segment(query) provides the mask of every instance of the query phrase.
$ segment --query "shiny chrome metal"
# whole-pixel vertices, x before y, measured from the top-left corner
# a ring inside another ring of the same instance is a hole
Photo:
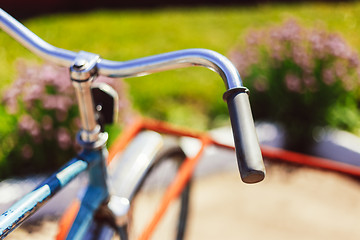
[[[158,133],[151,131],[146,131],[138,134],[123,153],[118,153],[110,164],[109,167],[109,173],[110,181],[113,185],[110,186],[110,194],[125,203],[127,199],[130,202],[146,173],[155,160],[155,156],[164,144],[162,136]],[[126,220],[128,207],[126,205],[120,206],[121,209],[114,208],[112,211],[116,217],[116,222],[122,223]],[[112,209],[112,204],[107,206]]]
[[[109,209],[115,217],[115,222],[117,226],[124,226],[128,221],[128,215],[130,208],[130,202],[127,198],[115,196],[116,195],[112,195],[108,203],[108,207]]]
[[[108,138],[108,133],[104,132],[101,132],[97,134],[97,141],[93,141],[93,142],[85,140],[84,142],[82,135],[83,133],[83,131],[79,131],[76,136],[77,143],[82,147],[88,150],[97,150],[102,149],[107,146],[106,145]]]
[[[88,81],[84,82],[78,82],[74,81],[72,82],[74,87],[78,103],[80,114],[82,128],[81,135],[82,140],[88,142],[92,142],[97,141],[100,131],[100,127],[97,123],[95,119],[95,115],[92,97],[91,92],[91,86],[92,78]]]
[[[71,79],[74,81],[87,81],[91,78],[97,75],[97,63],[99,60],[99,55],[82,51],[80,51],[76,56],[76,57],[70,68]]]
[[[222,78],[227,90],[242,87],[242,82],[239,73],[232,63],[224,56],[216,52],[205,49],[188,49],[138,59],[129,61],[121,62],[99,59],[97,66],[99,74],[111,77],[130,77],[146,75],[152,73],[166,70],[194,66],[200,66],[208,68],[218,73]],[[4,11],[0,9],[0,27],[24,46],[37,55],[45,59],[63,66],[67,67],[71,67],[77,55],[77,53],[55,47],[45,42]]]
[[[5,10],[0,9],[0,28],[2,29],[15,39],[21,44],[32,52],[44,59],[49,61],[60,65],[65,67],[69,67],[72,63],[76,56],[75,52],[70,51],[54,47],[41,39],[36,35],[4,11]]]
[[[97,123],[95,117],[95,110],[92,97],[91,86],[93,81],[97,74],[97,70],[96,65],[99,59],[99,56],[94,54],[81,51],[79,52],[70,68],[70,74],[73,86],[74,86],[76,95],[78,101],[78,105],[80,114],[82,128],[81,133],[81,137],[82,141],[87,142],[96,142],[98,139],[98,135],[100,132],[100,127]]]
[[[157,72],[174,69],[195,66],[202,66],[217,72],[222,78],[227,90],[242,87],[242,82],[239,73],[232,63],[224,56],[214,51],[205,49],[185,49],[187,50],[182,50],[133,60],[124,62],[118,62],[101,59],[98,64],[99,74],[114,77],[128,77],[141,76]]]

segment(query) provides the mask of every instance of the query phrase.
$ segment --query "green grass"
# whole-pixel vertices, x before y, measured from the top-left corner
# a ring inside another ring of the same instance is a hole
[[[86,13],[44,16],[28,20],[23,23],[43,39],[55,46],[75,51],[82,50],[97,53],[106,59],[122,61],[145,56],[187,48],[208,48],[226,55],[233,46],[242,42],[246,33],[253,28],[260,28],[276,24],[290,18],[297,19],[300,23],[310,27],[319,26],[327,30],[341,33],[355,49],[360,50],[360,37],[355,34],[360,27],[360,3],[350,4],[333,4],[267,5],[255,7],[209,8],[200,8],[118,11],[98,11]],[[140,78],[127,79],[130,89],[131,97],[135,107],[146,115],[197,128],[204,128],[217,125],[227,120],[226,106],[222,101],[222,94],[225,89],[221,80],[218,75],[205,69],[197,68],[190,68],[160,73]],[[16,59],[24,58],[30,61],[40,61],[1,31],[0,36],[0,89],[4,89],[16,76]]]

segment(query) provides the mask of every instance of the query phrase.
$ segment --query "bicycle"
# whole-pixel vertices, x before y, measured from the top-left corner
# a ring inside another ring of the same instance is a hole
[[[92,84],[98,75],[123,78],[139,76],[172,69],[193,66],[200,66],[208,68],[218,73],[224,81],[226,91],[223,97],[227,103],[233,131],[235,147],[241,179],[246,183],[254,183],[264,180],[265,171],[252,117],[248,96],[248,90],[243,86],[239,73],[229,60],[218,53],[204,49],[187,49],[123,62],[119,62],[102,59],[99,55],[82,51],[78,53],[54,47],[41,39],[1,9],[0,14],[0,27],[21,44],[43,59],[64,67],[70,68],[70,79],[74,86],[82,124],[76,139],[82,148],[79,154],[36,188],[17,202],[0,216],[0,237],[5,237],[54,195],[82,172],[88,172],[88,184],[81,200],[72,206],[63,222],[67,227],[58,237],[66,237],[66,239],[110,239],[117,234],[122,240],[127,239],[132,225],[137,225],[133,222],[132,215],[136,206],[135,197],[156,167],[166,160],[174,161],[176,177],[165,196],[160,213],[155,215],[155,219],[160,218],[171,200],[181,194],[180,213],[177,217],[179,224],[177,239],[183,239],[185,226],[191,173],[197,159],[201,154],[202,150],[193,158],[187,158],[178,143],[163,147],[165,141],[160,134],[161,130],[136,132],[130,144],[114,150],[109,158],[106,146],[108,134],[103,131],[96,116],[100,115],[104,123],[112,122],[113,112],[101,111],[102,107],[112,109],[116,103],[109,89],[92,88]],[[198,137],[203,144],[201,149],[210,144],[226,147],[206,135],[198,134],[184,134],[193,137]],[[92,94],[96,92],[109,100],[96,111],[97,101]],[[151,229],[142,235],[146,240],[157,222],[151,224]],[[130,142],[131,138],[125,138],[124,143]]]

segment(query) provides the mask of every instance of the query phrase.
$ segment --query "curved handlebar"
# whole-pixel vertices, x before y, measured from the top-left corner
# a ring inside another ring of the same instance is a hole
[[[15,39],[21,44],[35,54],[39,56],[44,59],[62,66],[66,67],[70,67],[75,58],[77,53],[70,51],[54,47],[41,39],[11,16],[2,9],[0,7],[0,28],[2,29]]]
[[[252,183],[263,180],[265,173],[261,152],[257,139],[247,94],[241,80],[239,73],[232,63],[224,56],[214,51],[203,49],[188,49],[128,61],[122,62],[112,61],[99,58],[96,64],[98,74],[113,77],[129,77],[140,76],[166,70],[194,66],[202,66],[210,69],[218,73],[223,80],[227,91],[224,95],[224,100],[227,100],[232,125],[240,172],[244,182]],[[41,39],[20,23],[0,8],[0,27],[30,51],[44,59],[64,67],[71,67],[79,53],[55,47],[49,44]]]
[[[227,89],[237,88],[242,86],[242,82],[237,70],[227,58],[216,52],[205,49],[189,49],[152,56],[124,62],[113,61],[102,59],[97,63],[97,68],[99,74],[111,77],[131,77],[149,74],[152,73],[167,70],[192,66],[203,66],[213,70],[220,74],[224,82]],[[55,47],[44,41],[0,8],[0,27],[21,44],[35,54],[44,59],[64,67],[71,67],[78,53]]]
[[[125,77],[140,76],[162,71],[193,66],[202,66],[210,69],[218,73],[222,78],[227,89],[230,89],[242,87],[241,79],[237,70],[227,58],[216,52],[205,49],[186,49],[157,55],[138,59],[124,62],[117,62],[101,59],[98,64],[99,73],[104,75],[116,77]]]

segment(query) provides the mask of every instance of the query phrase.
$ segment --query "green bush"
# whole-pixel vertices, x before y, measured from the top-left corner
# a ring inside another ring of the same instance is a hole
[[[80,126],[80,121],[78,115],[78,108],[72,84],[69,78],[69,70],[49,64],[28,66],[23,61],[19,66],[20,72],[19,76],[10,88],[5,91],[3,100],[5,104],[8,114],[0,113],[1,117],[10,119],[12,123],[7,124],[12,130],[12,135],[8,134],[6,141],[1,140],[2,144],[12,145],[8,148],[1,148],[0,157],[1,164],[0,171],[0,178],[8,177],[9,174],[16,175],[22,175],[32,173],[39,173],[56,169],[75,156],[74,154],[78,147],[75,141],[75,136]],[[123,82],[119,80],[115,80],[103,77],[99,77],[96,81],[106,82],[122,93],[120,99],[121,121],[129,120],[130,106],[126,98],[125,90]]]
[[[0,159],[0,176],[2,176],[10,174],[10,170],[8,167],[8,161],[12,161],[12,159],[8,158],[9,155],[15,145],[15,141],[14,140],[16,136],[15,132],[16,130],[16,119],[13,115],[8,115],[4,106],[0,104]]]
[[[283,126],[286,133],[286,147],[293,150],[306,151],[312,142],[312,135],[315,128],[323,126],[330,125],[348,130],[353,130],[359,126],[360,118],[357,109],[359,83],[359,61],[358,56],[345,42],[338,34],[330,33],[323,30],[307,29],[303,28],[293,19],[280,26],[262,30],[254,30],[247,35],[245,46],[238,47],[232,51],[231,58],[236,65],[242,75],[244,83],[250,90],[254,116],[255,120],[268,120],[276,122]]]

